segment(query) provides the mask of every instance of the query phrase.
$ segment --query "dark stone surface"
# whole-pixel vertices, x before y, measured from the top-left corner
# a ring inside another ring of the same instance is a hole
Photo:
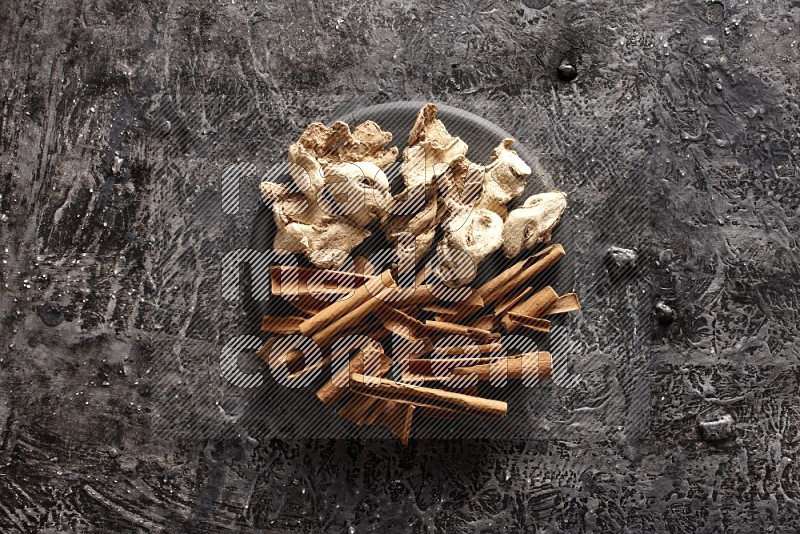
[[[462,2],[454,9],[435,2],[318,2],[82,1],[35,3],[10,0],[0,5],[0,257],[0,528],[4,531],[130,531],[401,532],[710,532],[797,531],[800,527],[798,303],[800,209],[797,2],[712,1],[632,2]],[[618,145],[611,162],[603,152],[584,154],[592,172],[575,174],[574,146],[602,147],[602,132],[641,124],[649,153],[652,226],[644,251],[639,240],[611,245],[636,248],[641,261],[655,270],[654,297],[675,311],[675,321],[654,325],[653,352],[641,361],[648,401],[647,422],[628,421],[605,435],[534,441],[413,441],[405,451],[393,441],[260,441],[250,436],[197,441],[164,439],[154,428],[153,406],[159,362],[145,349],[154,331],[203,341],[214,334],[213,324],[161,315],[158,310],[203,307],[203,274],[198,267],[206,236],[183,217],[211,197],[213,187],[192,178],[196,162],[181,160],[179,178],[156,176],[151,169],[166,162],[147,135],[155,130],[187,144],[203,139],[215,125],[183,122],[182,115],[154,123],[155,112],[166,101],[214,114],[220,94],[249,101],[265,126],[244,136],[286,146],[310,121],[325,118],[362,93],[393,100],[437,100],[487,116],[511,132],[532,129],[531,140],[547,136],[553,147],[541,160],[554,179],[602,205],[609,176],[626,188],[639,161]],[[701,432],[725,413],[736,423],[723,439],[705,442]],[[579,74],[569,84],[557,76],[565,57]],[[192,206],[173,202],[196,190]]]

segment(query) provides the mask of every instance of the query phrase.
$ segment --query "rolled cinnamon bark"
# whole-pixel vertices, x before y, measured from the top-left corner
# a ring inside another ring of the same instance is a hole
[[[575,293],[569,293],[559,297],[549,308],[542,313],[542,315],[550,315],[570,312],[580,310],[581,306],[577,296]]]
[[[298,295],[292,298],[287,298],[287,302],[308,316],[312,316],[318,313],[330,305],[332,302],[323,301],[306,294],[302,295]]]
[[[349,377],[355,373],[370,376],[383,377],[392,365],[392,359],[381,351],[373,350],[362,350],[355,356],[318,390],[316,395],[324,406],[328,407],[335,403],[348,391]]]
[[[261,330],[265,332],[280,334],[294,334],[299,333],[299,326],[304,320],[304,318],[295,316],[279,317],[275,316],[263,315]]]
[[[460,314],[471,314],[483,308],[484,304],[482,298],[474,290],[470,296],[461,302],[444,304],[436,303],[430,304],[422,308],[423,310],[437,314],[437,320],[446,320],[450,316],[456,316]]]
[[[547,378],[551,376],[552,370],[552,358],[550,352],[532,352],[513,356],[497,361],[466,367],[460,367],[453,370],[453,376],[473,375],[479,380],[490,380],[493,376],[501,372],[504,363],[506,367],[506,378],[510,380],[534,377]]]
[[[483,364],[491,363],[492,358],[488,357],[466,357],[464,358],[439,358],[435,359],[425,358],[417,358],[409,359],[407,368],[409,373],[426,376],[446,377],[455,369],[461,367],[468,367]]]
[[[303,295],[344,294],[351,293],[355,289],[375,277],[354,272],[307,268],[292,266],[271,266],[270,271],[271,291],[273,295],[283,296],[290,299],[294,296]]]
[[[464,355],[469,356],[479,354],[486,354],[502,350],[502,343],[496,342],[497,343],[470,345],[434,347],[432,352],[434,357],[439,356],[443,356]]]
[[[551,321],[536,317],[531,317],[510,312],[509,311],[508,316],[509,321],[517,325],[537,332],[546,333],[550,332]]]
[[[375,309],[375,314],[382,322],[386,329],[406,339],[413,340],[424,337],[425,331],[425,325],[416,319],[404,312],[387,305],[381,305]]]
[[[364,424],[372,411],[381,401],[376,398],[355,394],[345,403],[342,406],[336,413],[358,426]]]
[[[495,317],[500,315],[517,305],[521,301],[530,295],[533,291],[533,287],[529,286],[514,295],[501,299],[495,306]]]
[[[556,301],[558,296],[551,286],[547,286],[528,299],[518,304],[509,310],[509,314],[503,317],[502,322],[506,332],[511,332],[518,326],[518,322],[511,318],[510,314],[515,314],[519,316],[538,317]]]
[[[462,380],[450,381],[438,379],[439,386],[444,390],[471,396],[477,396],[478,392],[478,387],[474,384],[464,384],[462,376]],[[415,413],[426,417],[452,419],[460,414],[452,410],[441,408],[419,407]],[[430,381],[434,381],[435,377],[427,377]],[[415,382],[421,382],[417,376],[417,380],[408,380]],[[427,380],[421,380],[424,382]]]
[[[407,372],[403,372],[400,381],[404,383],[416,384],[423,383],[433,383],[444,384],[452,378],[451,376],[440,377],[442,376],[414,374]]]
[[[305,336],[310,336],[329,326],[334,322],[340,319],[370,300],[375,300],[376,296],[383,292],[388,288],[395,288],[396,284],[389,269],[376,277],[369,280],[363,285],[357,288],[349,297],[331,304],[310,318],[300,325],[300,330]]]
[[[500,334],[477,328],[465,326],[460,324],[440,321],[435,321],[427,320],[425,323],[426,331],[432,337],[442,337],[448,335],[462,335],[477,341],[485,341],[492,342],[500,339]]]
[[[531,256],[515,264],[504,271],[499,275],[478,288],[477,292],[481,297],[486,305],[491,304],[509,292],[502,291],[509,283],[526,270],[540,261],[542,257],[546,256],[554,250],[557,245],[550,245],[538,253]]]
[[[376,410],[376,417],[372,418],[373,423],[382,426],[395,436],[400,439],[402,445],[407,446],[410,438],[412,419],[416,407],[413,405],[387,400],[380,401]]]
[[[365,330],[364,334],[372,339],[376,340],[380,340],[386,338],[391,332],[387,329],[381,324],[377,325],[372,325]]]
[[[350,389],[358,393],[383,399],[422,407],[441,408],[449,409],[461,413],[490,417],[505,417],[507,410],[507,403],[500,401],[467,395],[431,388],[411,386],[382,378],[376,379],[357,374],[352,374],[350,384]]]
[[[563,248],[560,244],[555,244],[548,247],[535,256],[536,260],[521,271],[508,281],[499,291],[499,296],[493,295],[491,298],[493,302],[500,296],[513,293],[523,285],[548,268],[556,263],[565,256],[565,252]]]
[[[436,301],[437,297],[432,293],[428,285],[420,285],[415,287],[412,292],[405,288],[397,287],[397,294],[390,297],[386,302],[387,305],[394,307],[423,306],[428,305]]]
[[[275,367],[276,363],[272,361],[271,354],[274,343],[276,338],[270,336],[265,342],[256,352],[257,357],[258,356],[266,363],[271,367]]]
[[[485,330],[493,330],[497,328],[500,324],[500,318],[493,314],[481,316],[465,324],[468,326]]]
[[[393,287],[386,287],[376,292],[375,295],[365,299],[361,304],[353,308],[347,309],[340,315],[326,324],[311,335],[312,339],[321,347],[325,347],[338,335],[350,328],[360,326],[364,326],[364,319],[383,305],[384,299],[394,291]],[[332,305],[310,319],[311,320],[326,314],[327,310],[336,305]],[[302,332],[303,325],[300,326]],[[367,287],[369,283],[364,286],[362,287]]]

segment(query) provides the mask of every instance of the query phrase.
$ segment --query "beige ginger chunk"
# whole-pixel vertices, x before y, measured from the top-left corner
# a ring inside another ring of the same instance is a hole
[[[450,213],[443,223],[444,237],[437,247],[440,265],[437,273],[446,285],[457,287],[468,283],[475,279],[479,265],[491,254],[503,246],[503,220],[496,212],[485,208],[475,208],[452,202],[448,208]]]
[[[491,210],[504,218],[508,215],[506,205],[523,192],[526,182],[526,177],[531,173],[531,169],[511,147],[514,141],[506,138],[494,149],[492,162],[485,166],[476,164],[463,157],[456,159],[452,164],[452,171],[446,175],[440,186],[448,197],[461,203]]]
[[[356,162],[330,165],[325,174],[325,186],[317,195],[317,203],[327,213],[341,216],[350,220],[358,226],[364,227],[377,218],[384,217],[393,200],[389,190],[389,184],[388,179],[382,169],[370,162]]]
[[[471,282],[484,259],[503,246],[503,221],[508,215],[506,204],[521,194],[525,186],[525,179],[532,171],[511,147],[514,140],[505,139],[494,149],[492,162],[484,166],[473,163],[463,156],[453,161],[449,170],[440,177],[439,187],[448,208],[448,217],[443,226],[444,238],[437,248],[441,263],[440,274],[449,285],[458,286]],[[465,253],[472,265],[471,269],[463,269]]]
[[[277,228],[277,233],[273,244],[274,248],[305,254],[312,263],[323,268],[339,268],[347,259],[351,251],[371,234],[364,227],[377,218],[385,215],[385,210],[392,202],[388,180],[383,171],[397,158],[397,147],[385,148],[391,140],[391,133],[382,131],[373,121],[364,121],[351,132],[348,125],[339,121],[328,127],[320,123],[312,123],[301,136],[289,149],[290,175],[300,191],[292,191],[286,186],[272,182],[263,182],[260,187],[265,198],[272,202],[273,213]]]
[[[436,104],[426,104],[420,111],[409,134],[408,145],[403,152],[403,161],[400,171],[408,190],[420,185],[431,187],[436,186],[436,178],[446,171],[452,162],[457,158],[466,155],[469,146],[462,140],[449,134],[443,123],[435,117],[438,110]]]
[[[391,132],[384,132],[374,121],[366,121],[357,126],[352,132],[346,123],[338,121],[330,127],[318,122],[310,124],[298,140],[290,146],[288,157],[291,175],[302,191],[312,199],[325,183],[325,170],[331,165],[343,163],[365,162],[371,163],[384,170],[396,160],[398,153],[397,147],[385,148],[392,138]]]
[[[550,241],[553,228],[558,224],[567,206],[567,198],[565,193],[558,191],[553,191],[531,196],[518,208],[511,211],[505,222],[503,232],[503,249],[506,256],[512,258],[516,256],[524,249],[529,249],[539,243]]]
[[[346,262],[352,249],[370,236],[370,232],[354,224],[345,218],[326,214],[315,204],[310,202],[301,193],[291,192],[284,186],[270,182],[262,182],[261,187],[262,194],[273,202],[273,215],[276,223],[277,231],[273,244],[273,249],[304,254],[316,266],[329,269],[338,268]]]
[[[432,246],[437,226],[445,211],[439,201],[437,191],[437,182],[443,173],[447,172],[452,162],[466,154],[468,147],[466,143],[458,137],[450,135],[443,123],[436,118],[437,106],[433,104],[427,104],[421,109],[409,134],[408,146],[403,152],[403,161],[400,168],[400,172],[404,180],[405,190],[396,196],[394,206],[383,220],[383,228],[388,240],[396,246],[396,253],[398,260],[403,261],[413,254],[415,262],[420,260]]]
[[[394,197],[398,201],[396,212],[412,211],[410,215],[391,214],[384,219],[383,228],[387,238],[395,247],[396,259],[401,262],[409,260],[416,264],[427,252],[432,247],[438,223],[442,214],[442,209],[435,197],[428,198],[436,192],[426,191],[422,188],[416,188],[414,192],[406,190]],[[406,206],[400,206],[399,201],[408,202]],[[416,203],[412,200],[416,198]]]

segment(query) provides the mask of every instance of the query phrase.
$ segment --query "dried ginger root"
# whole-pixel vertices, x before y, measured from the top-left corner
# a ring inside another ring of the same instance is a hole
[[[484,166],[472,162],[462,155],[451,163],[449,172],[443,174],[439,185],[447,207],[447,215],[443,224],[444,234],[442,241],[437,246],[440,262],[438,273],[447,284],[457,287],[470,282],[475,278],[479,266],[489,255],[503,247],[503,232],[504,220],[508,214],[506,204],[521,194],[524,189],[526,177],[531,173],[531,169],[512,148],[513,140],[505,139],[493,150],[493,161]]]
[[[271,182],[261,183],[263,196],[274,203],[273,211],[278,230],[274,248],[305,254],[316,266],[336,269],[346,261],[351,250],[372,234],[364,228],[379,217],[385,236],[395,247],[398,261],[416,263],[432,248],[438,224],[442,223],[443,237],[437,248],[440,266],[437,271],[447,285],[459,286],[473,281],[481,262],[501,247],[509,258],[541,242],[548,242],[566,207],[566,195],[557,191],[533,196],[509,214],[507,204],[520,195],[532,170],[512,148],[513,140],[505,139],[494,149],[492,161],[485,166],[471,162],[466,156],[469,147],[463,140],[450,134],[436,115],[438,107],[428,103],[420,111],[410,133],[400,170],[406,190],[393,197],[384,171],[397,159],[397,147],[385,148],[393,136],[371,121],[364,121],[351,132],[347,124],[338,121],[330,127],[313,122],[289,150],[290,173],[297,188]],[[537,167],[535,177],[544,171]]]
[[[476,277],[478,267],[486,258],[502,246],[503,220],[496,212],[485,208],[479,208],[452,202],[448,208],[448,215],[443,223],[444,237],[437,246],[439,261],[437,272],[445,284],[457,287],[470,282]]]
[[[305,254],[312,263],[323,268],[338,268],[346,261],[351,250],[372,234],[364,227],[377,218],[385,216],[392,199],[384,170],[395,161],[398,152],[396,147],[385,149],[393,136],[371,121],[364,121],[351,132],[348,124],[338,121],[330,127],[313,122],[289,149],[289,168],[297,189],[273,182],[263,182],[260,187],[264,197],[273,203],[273,213],[278,231],[273,246],[278,249]]]
[[[442,122],[436,118],[437,107],[433,104],[427,104],[421,109],[409,134],[408,145],[404,150],[400,173],[404,180],[405,190],[396,196],[393,210],[382,219],[382,226],[388,240],[396,246],[396,255],[401,262],[413,255],[414,264],[420,260],[432,246],[437,226],[443,215],[444,207],[439,201],[437,190],[437,183],[442,174],[448,170],[452,162],[466,154],[468,147],[466,143],[458,137],[450,135]]]
[[[524,249],[529,249],[539,243],[550,241],[553,228],[558,224],[567,206],[567,198],[565,193],[558,191],[553,191],[531,196],[518,208],[511,211],[506,220],[503,232],[503,249],[506,256],[512,258],[516,256]]]

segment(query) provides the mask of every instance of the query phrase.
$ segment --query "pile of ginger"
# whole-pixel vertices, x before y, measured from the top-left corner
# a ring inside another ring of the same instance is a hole
[[[512,148],[513,139],[505,139],[494,149],[492,160],[484,166],[467,159],[468,146],[462,139],[451,135],[437,115],[437,106],[428,103],[420,110],[410,133],[399,170],[405,188],[394,195],[385,171],[397,161],[398,148],[389,147],[393,134],[382,130],[374,121],[365,121],[352,129],[341,120],[329,127],[317,122],[310,124],[297,141],[290,146],[288,155],[291,184],[266,181],[260,184],[261,192],[272,208],[277,229],[273,249],[303,254],[318,268],[337,269],[346,263],[352,250],[372,234],[367,228],[377,220],[387,239],[394,247],[398,263],[419,261],[435,246],[438,257],[437,274],[444,283],[457,288],[475,280],[480,263],[500,248],[510,259],[540,243],[548,242],[566,207],[566,195],[558,190],[529,196],[519,207],[509,211],[508,204],[523,193],[531,169]],[[441,237],[436,244],[437,228]]]

